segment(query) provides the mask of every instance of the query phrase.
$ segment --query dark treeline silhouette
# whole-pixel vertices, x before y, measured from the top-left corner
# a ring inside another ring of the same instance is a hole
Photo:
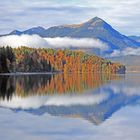
[[[25,49],[21,50],[21,54],[23,54],[23,58],[22,59],[18,59],[20,58],[20,54],[18,57],[16,54],[17,51],[8,46],[6,47],[1,47],[0,50],[0,73],[4,73],[17,72],[47,72],[54,71],[54,69],[49,62],[42,58],[38,55],[37,51],[32,51]]]
[[[11,76],[0,76],[0,99],[1,97],[4,101],[4,99],[10,100],[11,99],[13,94],[15,90],[14,79],[12,78],[9,77]]]
[[[47,75],[43,76],[39,75],[31,76],[33,75],[23,76],[13,76],[1,75],[0,78],[0,99],[6,100],[10,100],[12,98],[13,94],[17,95],[26,96],[31,92],[31,93],[36,94],[37,94],[36,92],[39,88],[44,87],[47,85],[49,85],[52,77],[54,76],[52,75]]]
[[[13,71],[14,69],[15,56],[13,51],[12,48],[7,46],[8,47],[4,47],[0,48],[0,73],[8,73]]]

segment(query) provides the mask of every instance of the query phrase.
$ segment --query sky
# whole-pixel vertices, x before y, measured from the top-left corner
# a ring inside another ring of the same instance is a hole
[[[110,24],[117,30],[126,35],[140,35],[140,0],[0,0],[0,34],[8,33],[16,29],[21,31],[32,27],[38,26],[42,26],[46,28],[56,25],[71,24],[84,22],[96,16],[100,17],[101,18]]]

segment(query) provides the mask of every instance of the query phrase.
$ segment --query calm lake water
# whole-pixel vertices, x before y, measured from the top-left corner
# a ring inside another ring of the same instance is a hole
[[[0,140],[18,140],[20,139],[25,140],[98,140],[139,140],[140,138],[140,75],[138,74],[114,75],[82,74],[56,74],[54,75],[34,75],[0,76]]]

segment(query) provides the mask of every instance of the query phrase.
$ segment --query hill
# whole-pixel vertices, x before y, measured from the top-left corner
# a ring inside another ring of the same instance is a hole
[[[0,48],[1,60],[2,60],[0,64],[0,71],[1,73],[10,72],[55,72],[53,71],[68,73],[83,73],[87,72],[96,73],[125,73],[125,66],[118,63],[112,63],[112,62],[102,58],[95,55],[90,55],[80,51],[76,51],[64,50],[58,49],[60,50],[39,48],[39,49],[25,47],[17,48],[13,49],[9,47],[5,48]]]

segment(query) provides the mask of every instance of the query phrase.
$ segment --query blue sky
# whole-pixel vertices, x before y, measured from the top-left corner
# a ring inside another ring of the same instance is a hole
[[[7,33],[15,29],[22,30],[23,30],[36,26],[42,26],[46,28],[50,27],[51,26],[65,24],[70,24],[83,22],[87,20],[96,16],[97,16],[103,19],[113,26],[116,29],[124,34],[129,35],[140,35],[140,0],[85,0],[0,0],[0,34],[5,33]]]

